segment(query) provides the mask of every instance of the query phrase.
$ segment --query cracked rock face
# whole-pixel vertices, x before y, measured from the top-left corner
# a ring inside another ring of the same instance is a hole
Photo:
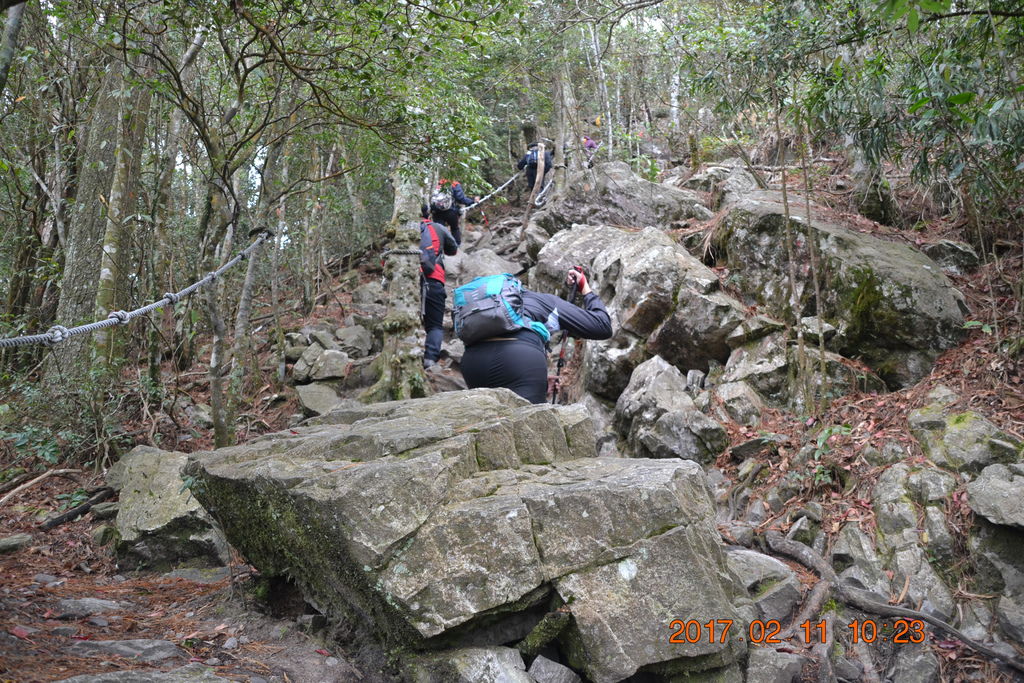
[[[741,619],[736,609],[750,603],[726,565],[704,473],[693,461],[596,458],[592,424],[581,406],[532,406],[505,389],[453,392],[424,399],[341,409],[318,419],[322,423],[269,436],[251,444],[193,455],[188,470],[201,482],[194,494],[221,519],[230,540],[264,575],[290,577],[317,608],[336,619],[359,619],[378,635],[410,647],[493,646],[524,638],[552,604],[566,604],[574,619],[559,637],[574,666],[595,681],[618,681],[640,670],[678,672],[728,666],[744,657],[745,645],[731,636],[726,642],[674,643],[660,637],[673,619]]]

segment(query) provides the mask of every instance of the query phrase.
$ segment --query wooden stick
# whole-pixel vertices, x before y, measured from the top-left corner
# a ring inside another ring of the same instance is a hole
[[[114,490],[109,487],[104,487],[100,489],[84,503],[56,516],[47,519],[40,523],[39,527],[44,530],[49,530],[66,522],[77,518],[89,511],[94,505],[113,496]]]
[[[36,484],[53,475],[56,475],[81,472],[81,470],[75,469],[59,469],[48,471],[32,480],[18,487],[9,493],[0,500],[0,506],[22,491],[27,489]]]
[[[0,495],[16,487],[26,480],[31,476],[29,473],[23,473],[14,477],[0,486]]]

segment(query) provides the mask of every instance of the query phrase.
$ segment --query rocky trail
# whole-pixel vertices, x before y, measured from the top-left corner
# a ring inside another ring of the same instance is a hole
[[[593,270],[621,330],[609,343],[573,345],[566,384],[575,407],[529,407],[490,393],[361,407],[351,399],[369,382],[376,343],[369,329],[387,311],[378,273],[346,274],[334,297],[309,320],[291,320],[288,356],[295,393],[260,388],[242,446],[211,452],[201,420],[202,388],[195,385],[179,417],[196,422],[185,432],[168,418],[155,427],[179,453],[150,449],[141,454],[173,466],[229,534],[231,553],[204,539],[201,554],[227,561],[226,567],[159,572],[144,566],[158,552],[145,535],[116,559],[109,542],[115,508],[105,505],[47,532],[39,524],[110,481],[90,471],[55,475],[0,504],[0,681],[208,680],[329,682],[409,680],[408,660],[422,648],[438,653],[415,670],[429,681],[660,681],[691,673],[735,680],[1019,681],[1018,673],[940,629],[927,628],[919,641],[859,644],[847,624],[871,622],[892,639],[893,621],[842,604],[812,567],[770,547],[773,537],[799,542],[825,560],[841,585],[869,591],[874,600],[954,621],[1006,661],[1022,658],[1024,571],[1015,558],[1024,476],[1016,453],[1024,439],[1024,370],[997,335],[1020,319],[1012,289],[1024,269],[1019,249],[993,263],[945,274],[959,294],[917,295],[938,276],[917,249],[943,243],[945,226],[909,237],[833,209],[819,213],[821,241],[832,261],[831,288],[820,304],[853,323],[828,340],[829,407],[813,417],[806,395],[781,379],[792,356],[772,317],[781,286],[764,225],[777,226],[774,201],[725,171],[708,189],[734,182],[732,204],[715,205],[701,178],[643,185],[616,166],[536,214],[519,241],[513,219],[467,233],[468,254],[452,259],[449,271],[460,280],[534,263],[530,285],[554,288],[567,263],[584,262]],[[708,642],[667,649],[674,621],[705,587],[711,602],[697,610],[725,621],[816,625],[824,612],[842,647],[786,643]],[[459,343],[447,342],[442,367],[426,376],[436,391],[460,390]],[[903,291],[888,284],[898,256],[920,265]],[[810,354],[826,326],[804,318]]]

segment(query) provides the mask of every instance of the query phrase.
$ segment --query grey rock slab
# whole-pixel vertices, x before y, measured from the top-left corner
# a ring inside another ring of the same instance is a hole
[[[842,353],[858,351],[879,369],[893,361],[892,352],[906,350],[931,354],[956,345],[962,337],[966,302],[934,261],[907,245],[884,240],[852,230],[849,226],[815,217],[809,226],[805,217],[793,215],[788,221],[795,235],[794,248],[798,262],[809,263],[808,235],[815,232],[822,270],[829,272],[829,285],[816,303],[817,314],[830,322],[843,321],[843,337],[836,349]],[[786,241],[778,238],[786,222],[781,193],[773,191],[749,192],[731,201],[714,237],[726,256],[725,264],[732,272],[734,286],[742,292],[748,304],[757,303],[769,315],[785,312],[789,299]],[[928,366],[887,370],[893,378],[903,382],[915,381]],[[802,315],[810,315],[810,298],[801,293],[813,285],[809,272],[799,272],[796,297],[809,303]],[[825,216],[825,211],[816,211],[815,216]]]
[[[198,663],[191,663],[183,667],[165,672],[146,670],[136,670],[90,674],[85,674],[63,679],[56,683],[216,683],[220,681],[228,681],[233,679],[224,678],[216,675],[211,667]]]
[[[362,358],[369,355],[373,346],[373,341],[371,333],[364,327],[360,325],[351,326],[338,328],[335,332],[339,347],[352,358]]]
[[[760,424],[764,412],[767,408],[766,403],[756,391],[747,383],[743,381],[736,381],[717,385],[712,390],[723,406],[726,413],[729,418],[739,424],[747,426],[754,426]]]
[[[725,578],[729,573],[719,545],[706,533],[691,526],[680,527],[637,543],[629,555],[618,561],[599,565],[561,577],[555,583],[559,595],[566,601],[573,616],[567,637],[570,643],[569,663],[597,683],[608,683],[628,677],[642,667],[654,667],[677,674],[689,671],[728,666],[740,660],[746,648],[736,629],[731,629],[726,643],[704,639],[694,643],[670,643],[668,638],[651,638],[651,624],[668,625],[675,619],[694,619],[701,623],[719,619],[741,620],[734,606],[737,596],[728,592],[729,588],[743,590]]]
[[[1005,465],[990,465],[984,469],[978,477],[967,485],[968,503],[973,511],[994,523],[1020,528],[1024,528],[1024,474],[1018,474]]]
[[[760,619],[775,619],[784,623],[801,598],[801,588],[795,573],[786,564],[772,557],[747,549],[731,549],[725,554],[730,568],[743,584],[758,610]]]
[[[949,620],[953,613],[955,604],[951,592],[942,579],[928,561],[928,557],[919,545],[909,545],[895,551],[893,558],[888,565],[895,573],[893,580],[894,584],[900,585],[909,578],[907,598],[912,605],[920,605],[920,610],[944,620]]]
[[[727,434],[722,426],[699,411],[685,391],[686,380],[680,371],[659,356],[655,356],[637,367],[616,405],[616,424],[638,457],[679,457],[709,463],[728,445]]]
[[[329,383],[312,383],[299,385],[295,387],[299,402],[305,414],[310,416],[323,415],[329,412],[342,403],[342,401],[333,385]]]
[[[310,368],[309,379],[313,381],[320,381],[334,379],[343,379],[351,373],[351,359],[344,351],[332,349],[325,349],[316,359]]]
[[[636,174],[627,162],[612,161],[597,164],[591,169],[584,169],[567,179],[565,190],[532,216],[531,225],[536,224],[552,235],[577,223],[604,224],[638,227],[654,226],[664,230],[677,227],[689,219],[707,220],[712,215],[699,196],[691,191],[645,180]]]
[[[888,674],[890,680],[909,683],[934,683],[939,680],[940,668],[939,661],[927,645],[911,643],[899,646]]]
[[[982,416],[971,411],[957,413],[951,412],[941,403],[934,403],[911,413],[908,419],[913,434],[931,460],[942,467],[960,472],[979,473],[990,464],[1008,464],[1020,461],[1024,449],[1024,443],[1003,432]]]
[[[800,680],[801,672],[806,659],[798,654],[781,652],[767,647],[753,647],[750,651],[747,664],[747,672],[746,683],[792,683]]]
[[[226,565],[229,558],[227,543],[220,529],[185,485],[182,469],[189,458],[185,453],[163,451],[148,446],[138,446],[120,459],[115,466],[123,484],[119,496],[119,510],[116,523],[120,539],[115,547],[117,553],[149,566],[160,566],[190,559],[209,564]]]
[[[25,533],[17,533],[0,539],[0,555],[15,552],[29,546],[32,541],[32,535]]]
[[[870,538],[854,523],[847,523],[840,530],[831,554],[832,562],[842,582],[871,592],[877,599],[888,601],[891,589],[891,583],[885,572],[883,563]]]
[[[922,251],[940,265],[947,272],[960,275],[973,271],[979,264],[980,260],[974,248],[967,243],[944,239],[933,243],[929,243],[922,246]]]
[[[531,664],[527,672],[533,679],[537,683],[581,683],[582,680],[579,675],[569,668],[551,660],[543,656],[537,656]]]
[[[506,647],[469,647],[442,652],[436,655],[425,657],[412,666],[416,673],[414,679],[419,683],[535,683],[535,679],[527,674],[525,665],[518,650]]]
[[[907,484],[907,489],[915,501],[921,504],[926,505],[946,500],[951,494],[957,484],[956,478],[947,472],[936,469],[925,469],[909,473]]]
[[[104,613],[118,611],[125,609],[124,605],[118,602],[114,601],[95,598],[82,598],[78,599],[64,599],[59,602],[58,607],[62,618],[69,619],[76,619]]]
[[[68,653],[77,656],[95,656],[114,655],[151,663],[157,663],[172,659],[188,657],[188,652],[167,641],[146,639],[135,639],[133,640],[82,641],[77,641],[68,647]]]

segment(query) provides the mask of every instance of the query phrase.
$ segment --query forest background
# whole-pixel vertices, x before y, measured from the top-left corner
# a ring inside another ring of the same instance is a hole
[[[139,442],[181,450],[175,407],[184,388],[200,383],[209,394],[216,445],[225,445],[272,426],[255,413],[285,382],[284,337],[289,317],[306,315],[335,293],[336,278],[358,263],[375,260],[393,235],[394,188],[411,183],[424,189],[437,177],[456,177],[478,196],[510,177],[526,143],[545,136],[558,152],[588,134],[601,141],[599,160],[625,160],[652,181],[671,165],[698,166],[711,158],[740,157],[751,166],[790,164],[807,191],[823,199],[844,196],[838,175],[899,198],[881,216],[891,226],[967,240],[989,264],[1024,251],[1024,80],[1024,6],[1012,0],[959,3],[935,0],[862,0],[806,2],[558,1],[232,2],[0,2],[6,20],[0,50],[0,340],[76,326],[144,306],[205,277],[269,228],[273,239],[199,293],[127,324],[50,344],[0,345],[0,441],[6,466],[0,480],[68,461],[102,467]],[[1021,354],[1021,282],[1012,283],[1015,328],[999,325],[1000,315],[971,323],[985,328],[994,349],[1010,358]]]

